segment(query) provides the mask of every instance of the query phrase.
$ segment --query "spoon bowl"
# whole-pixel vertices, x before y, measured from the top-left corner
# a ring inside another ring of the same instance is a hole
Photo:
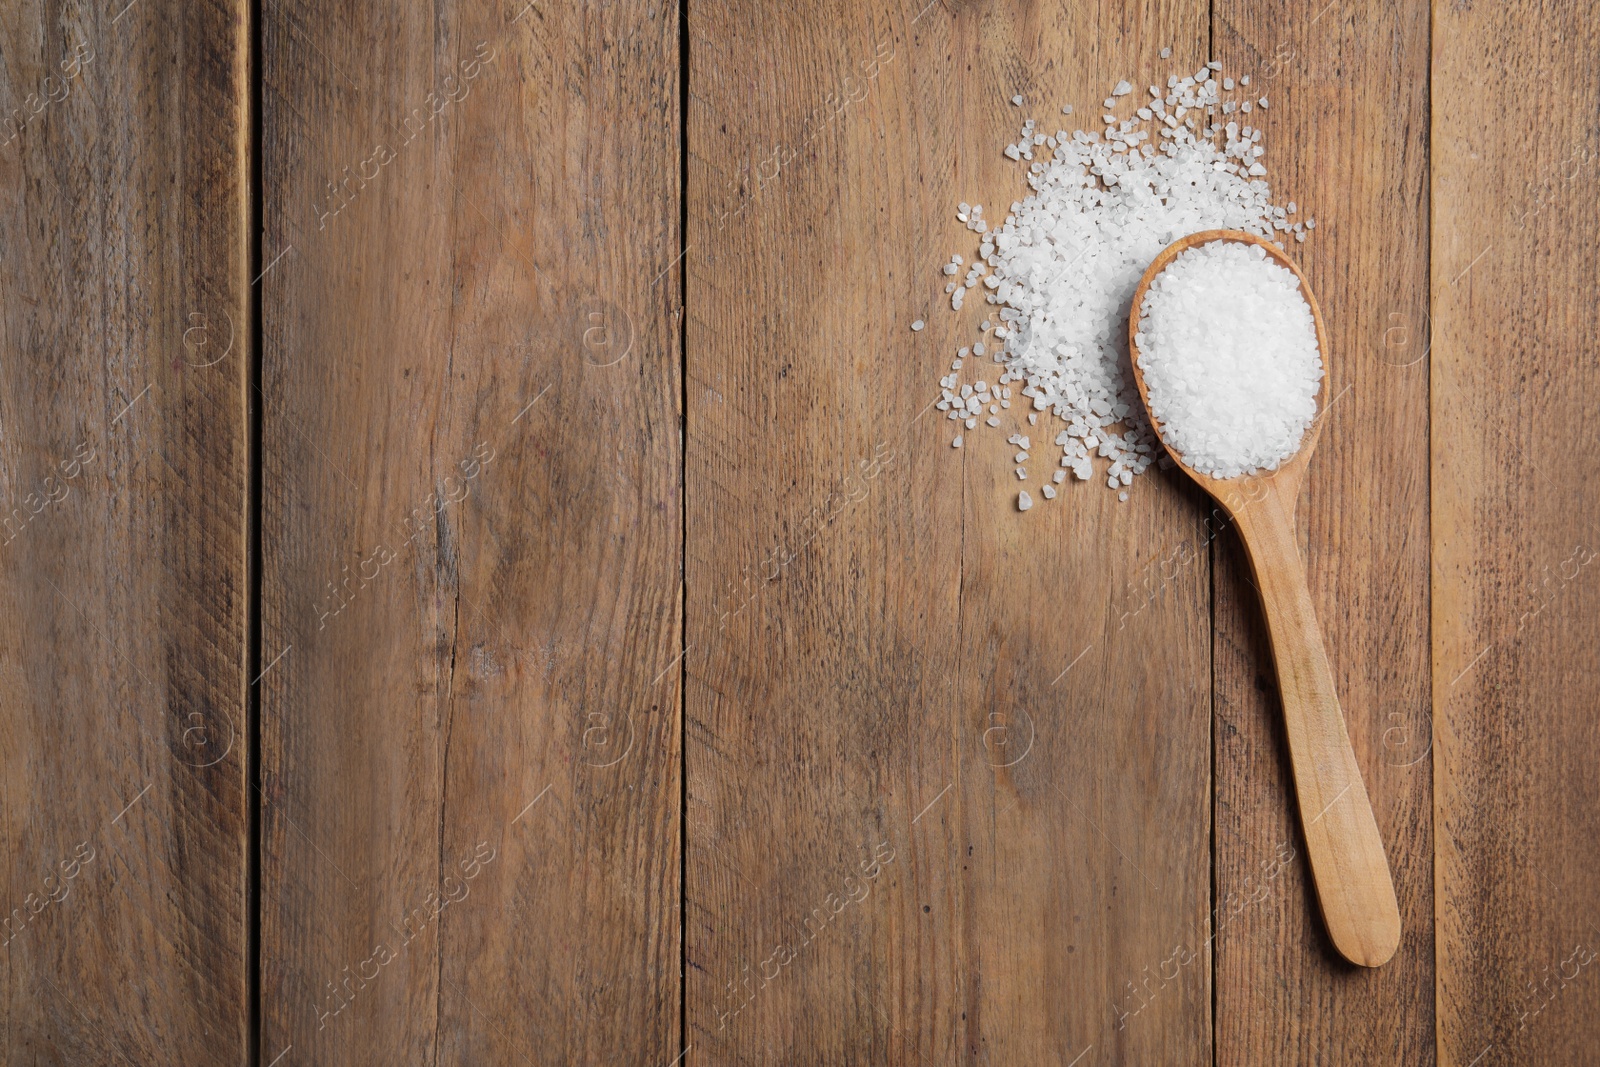
[[[1281,695],[1303,831],[1324,923],[1336,950],[1353,963],[1373,968],[1387,961],[1398,947],[1401,925],[1394,889],[1381,838],[1350,741],[1299,554],[1294,517],[1296,501],[1330,401],[1326,400],[1331,354],[1320,308],[1300,268],[1269,240],[1243,231],[1215,230],[1188,235],[1164,249],[1149,266],[1135,292],[1129,318],[1129,347],[1134,379],[1147,416],[1168,455],[1223,506],[1240,532],[1263,603]],[[1324,369],[1318,414],[1307,428],[1295,453],[1273,470],[1222,479],[1194,470],[1168,443],[1153,412],[1140,360],[1138,337],[1142,305],[1152,281],[1183,252],[1219,239],[1262,247],[1271,260],[1293,272],[1313,317],[1317,345]]]

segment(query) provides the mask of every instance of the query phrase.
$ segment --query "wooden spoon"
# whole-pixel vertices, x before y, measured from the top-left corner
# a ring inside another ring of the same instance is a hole
[[[1384,848],[1351,745],[1297,549],[1294,516],[1295,505],[1328,403],[1325,372],[1321,411],[1304,434],[1297,453],[1274,471],[1223,479],[1212,478],[1189,467],[1181,455],[1163,443],[1172,459],[1221,503],[1240,531],[1263,603],[1280,689],[1303,829],[1323,918],[1335,949],[1350,962],[1369,967],[1381,965],[1396,952],[1400,935],[1400,917]],[[1310,307],[1325,371],[1332,363],[1322,315],[1305,276],[1271,241],[1242,231],[1216,229],[1187,236],[1167,247],[1150,265],[1134,294],[1128,332],[1134,377],[1147,414],[1159,435],[1139,361],[1137,338],[1142,302],[1154,278],[1185,250],[1214,240],[1228,240],[1259,246],[1277,263],[1292,270]]]

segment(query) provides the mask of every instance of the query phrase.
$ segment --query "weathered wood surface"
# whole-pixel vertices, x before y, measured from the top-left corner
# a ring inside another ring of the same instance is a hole
[[[1148,478],[1125,506],[1102,485],[1080,484],[1019,518],[1006,429],[970,433],[958,452],[940,412],[924,413],[958,344],[975,340],[982,304],[952,317],[938,268],[954,250],[971,259],[977,240],[953,218],[958,200],[986,203],[996,223],[1026,190],[1023,170],[1000,155],[1001,137],[1032,115],[1053,132],[1065,102],[1088,114],[1122,75],[1167,72],[1149,43],[1179,42],[1170,70],[1202,63],[1207,11],[1202,4],[1132,4],[1118,10],[1024,4],[764,7],[721,1],[690,5],[687,395],[687,1035],[692,1063],[1073,1063],[1209,1063],[1211,974],[1199,960],[1145,1011],[1133,992],[1182,939],[1202,929],[1209,898],[1209,575],[1203,559],[1180,569],[1157,603],[1145,607],[1140,580],[1199,525],[1199,495],[1176,479]]]
[[[1594,727],[1596,402],[1597,28],[1582,6],[1329,3],[932,4],[550,3],[368,7],[325,0],[243,3],[70,6],[27,0],[0,13],[0,89],[14,122],[0,133],[0,702],[0,832],[9,905],[0,1060],[9,1063],[1238,1063],[1576,1064],[1597,1041]],[[953,204],[982,201],[997,222],[1026,183],[997,149],[1025,116],[1076,129],[1118,78],[1162,77],[1214,57],[1260,86],[1273,189],[1320,223],[1296,254],[1320,296],[1336,348],[1330,410],[1299,508],[1301,545],[1353,742],[1396,878],[1405,940],[1383,969],[1356,971],[1331,953],[1308,881],[1268,647],[1238,542],[1209,501],[1175,474],[1143,476],[1126,504],[1093,482],[1018,515],[1005,426],[952,449],[930,387],[985,309],[950,315],[937,265],[976,246]],[[261,415],[259,647],[251,650],[251,405]],[[249,682],[260,673],[260,790],[252,789]],[[261,163],[260,255],[249,251],[251,151]],[[261,300],[260,388],[251,383],[252,291]]]
[[[1433,83],[1432,424],[1433,669],[1436,776],[1439,1061],[1457,1067],[1590,1062],[1600,1044],[1600,859],[1600,780],[1594,773],[1600,608],[1596,590],[1600,511],[1593,488],[1600,477],[1600,375],[1596,362],[1600,216],[1600,78],[1592,59],[1600,45],[1600,25],[1587,5],[1440,5],[1434,9]]]
[[[248,786],[246,694],[249,287],[246,3],[70,5],[23,0],[0,14],[0,388],[0,822],[5,918],[0,976],[0,1060],[8,1064],[241,1064],[249,1029]]]
[[[1307,274],[1325,315],[1332,353],[1324,420],[1297,511],[1301,551],[1350,737],[1383,840],[1401,910],[1402,942],[1393,960],[1375,971],[1352,967],[1335,954],[1318,913],[1290,771],[1278,688],[1256,589],[1234,530],[1215,539],[1215,656],[1217,1063],[1224,1064],[1429,1063],[1433,1047],[1433,874],[1428,662],[1428,365],[1426,351],[1428,243],[1428,14],[1426,8],[1309,0],[1281,6],[1219,2],[1214,13],[1215,53],[1228,71],[1246,72],[1271,107],[1242,118],[1263,128],[1273,192],[1319,222],[1304,243],[1286,243]],[[1269,874],[1291,851],[1295,857],[1274,880]]]
[[[680,716],[676,659],[681,609],[680,390],[676,276],[653,283],[679,253],[679,24],[674,7],[642,3],[445,5],[380,14],[363,5],[269,0],[263,5],[265,190],[262,713],[262,1063],[666,1063],[679,1052]]]

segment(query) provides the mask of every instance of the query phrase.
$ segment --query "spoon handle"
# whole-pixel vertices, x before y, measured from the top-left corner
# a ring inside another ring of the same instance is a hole
[[[1235,516],[1260,590],[1280,689],[1304,835],[1325,925],[1336,950],[1351,962],[1371,968],[1382,964],[1394,954],[1400,938],[1400,917],[1384,847],[1350,741],[1295,540],[1292,499],[1285,505],[1279,493],[1270,493]]]

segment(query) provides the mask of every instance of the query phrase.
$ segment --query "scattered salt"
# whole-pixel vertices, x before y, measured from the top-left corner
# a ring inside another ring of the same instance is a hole
[[[1176,239],[1206,229],[1236,229],[1282,241],[1288,233],[1301,241],[1314,224],[1294,222],[1295,205],[1276,207],[1267,184],[1260,131],[1217,116],[1250,110],[1264,99],[1221,98],[1236,82],[1220,76],[1221,64],[1210,60],[1201,69],[1164,76],[1134,113],[1122,121],[1108,113],[1102,126],[1051,135],[1028,119],[1008,155],[1026,164],[1030,195],[1011,204],[990,227],[981,205],[959,204],[956,218],[981,238],[969,268],[959,255],[944,265],[953,310],[961,311],[963,297],[981,286],[983,338],[960,355],[992,356],[1001,380],[980,400],[955,398],[960,373],[951,373],[940,408],[971,430],[979,419],[994,428],[1011,407],[1013,382],[1021,391],[1021,412],[1036,426],[1040,415],[1063,420],[1056,485],[1070,472],[1080,481],[1093,478],[1098,463],[1109,487],[1124,498],[1134,477],[1164,459],[1125,369],[1128,300],[1149,262]],[[1130,79],[1117,81],[1106,106],[1135,89]]]

